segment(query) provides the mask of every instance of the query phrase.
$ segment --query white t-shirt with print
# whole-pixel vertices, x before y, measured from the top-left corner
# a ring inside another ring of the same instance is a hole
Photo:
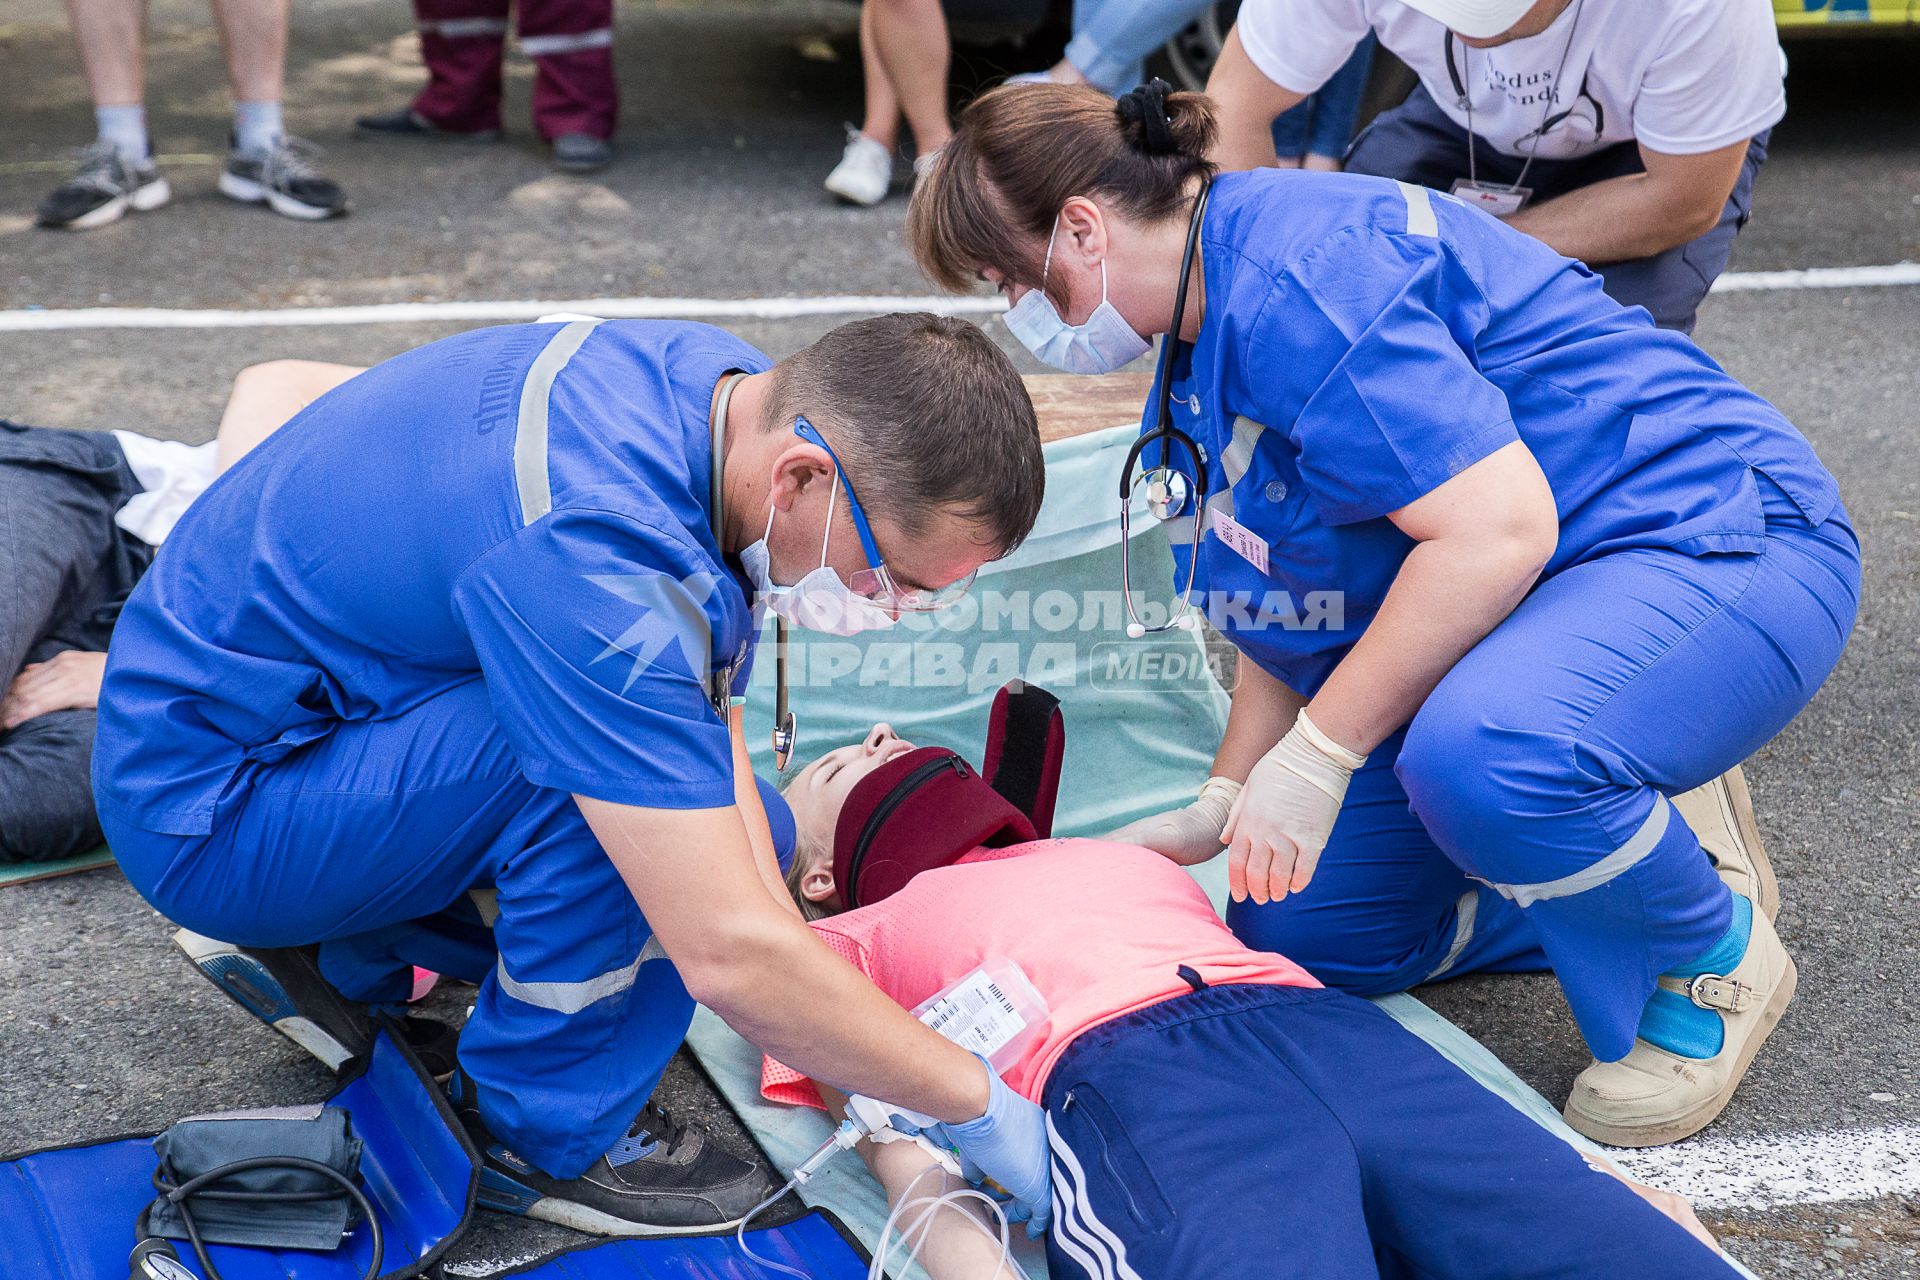
[[[1246,0],[1237,19],[1241,42],[1255,66],[1278,85],[1301,94],[1314,92],[1334,74],[1369,31],[1415,72],[1438,106],[1464,128],[1469,114],[1455,83],[1456,75],[1470,98],[1473,133],[1503,154],[1551,159],[1578,157],[1630,139],[1660,154],[1700,154],[1751,138],[1785,115],[1784,62],[1769,0],[1575,0],[1543,33],[1490,49],[1472,49],[1455,38],[1449,71],[1447,29],[1398,0]],[[1544,118],[1571,111],[1560,120],[1534,141]]]

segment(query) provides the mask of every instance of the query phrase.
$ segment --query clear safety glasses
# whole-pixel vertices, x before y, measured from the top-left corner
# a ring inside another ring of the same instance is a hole
[[[797,416],[793,428],[796,435],[824,450],[834,462],[847,499],[849,511],[869,566],[852,574],[845,580],[849,590],[890,612],[928,613],[948,607],[966,595],[973,585],[977,570],[950,584],[937,588],[907,587],[897,583],[885,564],[851,480],[832,447],[818,430],[802,416]]]

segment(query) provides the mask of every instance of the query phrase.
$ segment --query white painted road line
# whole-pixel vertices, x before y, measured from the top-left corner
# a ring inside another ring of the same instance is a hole
[[[899,311],[929,311],[941,314],[988,314],[1004,310],[1004,302],[997,297],[846,295],[747,299],[659,298],[603,298],[552,300],[457,301],[304,308],[220,309],[113,307],[0,311],[0,333],[76,329],[195,329],[330,326],[457,321],[479,323],[531,321],[547,315],[570,314],[615,319],[786,319],[800,317],[881,314]]]
[[[1630,1151],[1611,1151],[1607,1154],[1638,1180],[1684,1196],[1700,1209],[1764,1209],[1791,1205],[1872,1200],[1887,1196],[1920,1194],[1920,1124],[1837,1130],[1757,1139],[1706,1139],[1671,1147]]]
[[[974,315],[997,313],[1005,308],[1002,299],[991,296],[842,295],[770,298],[720,299],[662,297],[423,302],[299,308],[227,309],[118,307],[0,310],[0,333],[85,329],[199,329],[332,326],[407,323],[492,323],[534,320],[546,315],[569,313],[610,318],[775,320],[819,316],[853,316],[905,311]],[[1723,274],[1713,285],[1714,293],[1920,285],[1920,262],[1889,265]]]
[[[1890,265],[1753,272],[1735,272],[1723,274],[1715,282],[1710,291],[1715,293],[1772,290],[1819,289],[1898,286],[1920,284],[1920,263],[1904,262]]]

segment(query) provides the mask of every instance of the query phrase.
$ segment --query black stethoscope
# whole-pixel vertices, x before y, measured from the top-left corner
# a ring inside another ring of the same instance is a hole
[[[1204,453],[1194,439],[1173,425],[1171,380],[1173,361],[1183,343],[1179,336],[1184,318],[1188,286],[1211,188],[1209,177],[1196,198],[1179,271],[1172,322],[1163,341],[1156,371],[1155,426],[1137,439],[1126,456],[1119,488],[1120,509],[1122,593],[1128,618],[1127,633],[1130,638],[1195,626],[1191,601],[1204,529],[1207,489]],[[1164,521],[1178,517],[1190,502],[1193,509],[1192,549],[1181,598],[1164,624],[1147,626],[1135,611],[1130,579],[1130,518],[1133,493],[1144,484],[1146,508],[1154,518]],[[1157,441],[1161,447],[1159,465],[1134,473],[1143,451]],[[1195,480],[1171,464],[1171,450],[1176,444],[1185,454]]]
[[[1548,132],[1576,116],[1583,98],[1593,109],[1593,129],[1596,140],[1605,133],[1604,106],[1590,91],[1591,65],[1583,73],[1579,88],[1568,108],[1553,112],[1552,96],[1556,93],[1577,33],[1582,8],[1576,0],[1567,39],[1549,91],[1549,100],[1539,125],[1529,133],[1516,139],[1515,144],[1530,143],[1522,169],[1512,186],[1517,187],[1523,184],[1542,140]],[[1476,146],[1472,123],[1472,99],[1465,83],[1462,67],[1456,65],[1454,50],[1457,38],[1450,28],[1445,31],[1443,46],[1446,65],[1458,107],[1467,113],[1467,140],[1468,180],[1477,184]]]

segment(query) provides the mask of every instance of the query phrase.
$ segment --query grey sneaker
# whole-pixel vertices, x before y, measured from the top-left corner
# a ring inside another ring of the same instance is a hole
[[[247,153],[231,150],[218,183],[223,195],[242,202],[267,204],[275,213],[301,220],[321,220],[345,214],[349,208],[347,197],[338,184],[320,174],[315,163],[320,153],[318,148],[300,139],[286,135],[269,152]]]
[[[463,1071],[457,1071],[447,1085],[455,1112],[484,1156],[478,1202],[485,1208],[551,1222],[592,1234],[621,1237],[702,1233],[733,1226],[767,1197],[774,1187],[761,1164],[738,1159],[649,1100],[622,1138],[578,1178],[560,1179],[547,1175],[494,1139],[479,1114],[475,1088]]]
[[[612,162],[612,148],[607,140],[590,135],[575,133],[558,136],[552,140],[552,161],[555,168],[565,172],[582,173],[599,171]]]
[[[80,230],[96,228],[117,221],[129,211],[147,212],[157,209],[170,202],[171,189],[152,159],[134,160],[104,138],[89,145],[82,153],[75,173],[46,197],[37,210],[37,223],[43,227]]]

